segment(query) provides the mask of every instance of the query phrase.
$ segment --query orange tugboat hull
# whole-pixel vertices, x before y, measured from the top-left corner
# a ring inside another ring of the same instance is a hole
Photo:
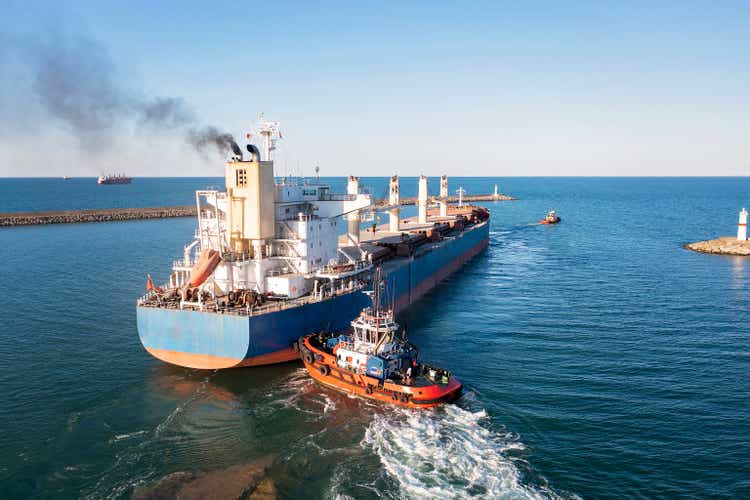
[[[337,390],[370,399],[412,408],[429,408],[452,402],[460,397],[463,384],[452,375],[447,384],[415,385],[401,385],[388,380],[384,381],[364,374],[343,369],[338,366],[334,357],[323,351],[314,348],[309,342],[310,336],[303,338],[303,352],[307,351],[303,358],[304,365],[308,372],[317,382]]]
[[[544,219],[539,221],[539,224],[546,225],[556,224],[560,222],[562,218],[558,217],[554,218],[556,219],[550,220]]]

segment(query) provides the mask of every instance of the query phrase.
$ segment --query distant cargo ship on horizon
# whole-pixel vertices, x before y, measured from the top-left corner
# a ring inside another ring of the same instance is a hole
[[[129,177],[123,174],[107,174],[105,175],[100,175],[97,180],[97,184],[130,184],[132,180],[132,177]]]

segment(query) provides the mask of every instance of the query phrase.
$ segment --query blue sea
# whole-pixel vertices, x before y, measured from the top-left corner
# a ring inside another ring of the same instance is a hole
[[[750,178],[452,178],[451,191],[463,186],[469,194],[490,193],[495,185],[518,201],[485,203],[492,211],[490,247],[432,291],[402,317],[423,358],[447,367],[465,382],[466,393],[456,405],[425,411],[396,409],[340,394],[313,384],[298,363],[218,372],[196,371],[169,366],[150,357],[140,345],[135,322],[135,300],[144,290],[146,272],[163,281],[195,229],[191,218],[0,229],[3,294],[0,353],[0,498],[127,498],[173,472],[212,472],[230,484],[235,466],[267,466],[267,479],[279,498],[750,497],[750,259],[697,254],[683,249],[683,243],[735,233],[738,210],[750,204]],[[0,212],[191,204],[194,190],[223,185],[220,178],[136,178],[130,186],[96,186],[94,179],[0,179]],[[538,226],[535,222],[553,207],[563,219],[558,226]],[[376,197],[384,196],[387,178],[362,179]],[[402,195],[416,193],[416,179],[402,179]],[[345,178],[326,179],[341,189]]]

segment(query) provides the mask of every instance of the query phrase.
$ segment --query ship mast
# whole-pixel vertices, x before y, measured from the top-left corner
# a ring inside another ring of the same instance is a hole
[[[263,161],[272,161],[271,152],[276,149],[276,141],[281,138],[280,124],[278,121],[270,122],[265,120],[264,113],[260,112],[257,128],[258,132],[263,138]]]
[[[382,270],[380,266],[378,266],[375,271],[374,279],[373,294],[373,311],[375,316],[379,318],[381,306],[381,297],[382,275]]]
[[[466,190],[464,189],[460,186],[456,191],[458,195],[458,206],[461,207],[463,206],[463,197],[466,193]]]

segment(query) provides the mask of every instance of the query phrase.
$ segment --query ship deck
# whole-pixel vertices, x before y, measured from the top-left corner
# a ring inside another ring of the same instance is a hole
[[[330,290],[323,297],[310,294],[294,299],[270,299],[260,305],[252,306],[232,306],[224,305],[214,297],[203,300],[202,307],[194,303],[188,303],[181,307],[180,295],[167,296],[149,293],[138,299],[138,307],[143,307],[180,310],[198,310],[204,312],[242,316],[257,316],[294,308],[313,303],[322,302],[367,288],[367,284],[364,280],[359,284],[343,289]],[[429,230],[440,224],[455,221],[457,213],[455,211],[447,217],[431,216],[426,224],[420,224],[414,219],[402,219],[398,233],[390,232],[387,224],[360,232],[360,248],[366,252],[381,249],[383,244],[401,244],[404,233],[417,233]],[[468,224],[462,229],[453,229],[436,241],[427,241],[414,248],[413,256],[420,256],[452,241],[455,236],[463,232],[468,232],[488,221],[483,221],[478,223]],[[390,255],[380,263],[386,275],[409,262],[410,256]],[[347,235],[342,235],[339,239],[339,249],[351,257],[358,256],[361,252],[357,245],[348,245]],[[469,211],[473,207],[465,206]]]

